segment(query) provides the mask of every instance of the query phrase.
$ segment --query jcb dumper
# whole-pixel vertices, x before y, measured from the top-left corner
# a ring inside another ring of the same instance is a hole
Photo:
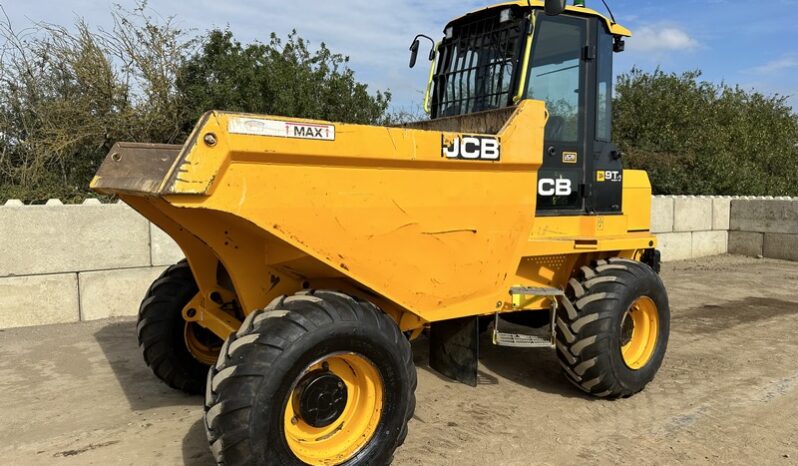
[[[447,376],[475,386],[480,333],[497,345],[556,350],[566,377],[584,392],[603,398],[628,397],[643,389],[661,367],[669,332],[669,299],[657,273],[660,258],[649,226],[651,189],[645,172],[623,170],[621,154],[611,141],[612,54],[622,50],[627,30],[586,7],[566,7],[561,1],[513,1],[477,11],[452,21],[435,47],[426,103],[430,120],[398,127],[378,127],[216,111],[205,114],[184,146],[116,144],[91,185],[97,192],[116,195],[174,238],[187,259],[169,268],[150,288],[141,306],[137,331],[145,361],[159,378],[174,388],[207,395],[205,421],[213,455],[223,465],[376,465],[388,463],[405,438],[415,406],[416,373],[409,342],[426,333],[430,347],[430,366]],[[411,47],[414,64],[421,44],[418,38]]]

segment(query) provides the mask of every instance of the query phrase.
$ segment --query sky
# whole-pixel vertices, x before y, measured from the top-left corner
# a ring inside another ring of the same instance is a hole
[[[272,31],[284,36],[293,29],[316,45],[324,41],[333,51],[349,56],[358,79],[369,84],[372,90],[389,90],[394,94],[393,110],[419,110],[429,68],[423,61],[413,70],[408,69],[409,45],[416,33],[425,33],[437,39],[448,21],[469,11],[489,5],[491,1],[457,0],[327,0],[296,1],[274,0],[149,0],[149,10],[163,17],[175,16],[178,26],[198,34],[214,28],[229,27],[241,42],[266,41]],[[636,35],[627,41],[627,51],[616,56],[615,74],[626,72],[635,66],[644,70],[661,69],[669,73],[700,69],[708,80],[727,83],[765,92],[792,96],[789,102],[798,112],[798,0],[659,0],[607,0],[619,21]],[[85,18],[92,25],[108,27],[113,3],[132,8],[135,0],[0,0],[0,4],[17,30],[38,20],[67,26],[79,17]],[[588,6],[604,12],[600,0],[587,0]]]

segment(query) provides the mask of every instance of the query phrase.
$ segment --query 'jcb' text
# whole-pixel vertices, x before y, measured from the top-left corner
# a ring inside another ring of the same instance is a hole
[[[442,145],[443,156],[449,159],[479,160],[492,161],[499,161],[501,157],[499,140],[495,138],[472,136],[456,137],[451,143]]]

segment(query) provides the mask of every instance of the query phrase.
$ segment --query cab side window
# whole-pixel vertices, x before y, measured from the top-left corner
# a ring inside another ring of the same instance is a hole
[[[546,140],[568,143],[576,143],[579,135],[580,87],[580,80],[582,72],[582,54],[584,45],[583,26],[540,16],[537,25],[539,29],[534,42],[527,96],[532,99],[545,101],[550,115],[546,131]]]
[[[603,142],[611,142],[612,138],[612,108],[613,86],[613,37],[609,34],[601,30],[598,34],[597,84],[596,127],[596,140]]]

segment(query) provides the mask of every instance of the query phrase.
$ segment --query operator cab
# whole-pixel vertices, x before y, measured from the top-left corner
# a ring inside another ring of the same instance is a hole
[[[549,116],[544,136],[543,162],[538,174],[538,216],[563,216],[593,214],[609,215],[622,213],[622,167],[619,150],[611,141],[612,125],[613,52],[623,51],[623,38],[630,35],[626,29],[585,7],[565,7],[563,0],[544,3],[539,1],[507,3],[475,12],[453,21],[445,28],[443,40],[438,44],[425,106],[433,120],[495,110],[514,106],[524,98],[545,101]],[[418,38],[411,49],[415,60],[418,49]],[[552,5],[562,4],[562,10]]]

